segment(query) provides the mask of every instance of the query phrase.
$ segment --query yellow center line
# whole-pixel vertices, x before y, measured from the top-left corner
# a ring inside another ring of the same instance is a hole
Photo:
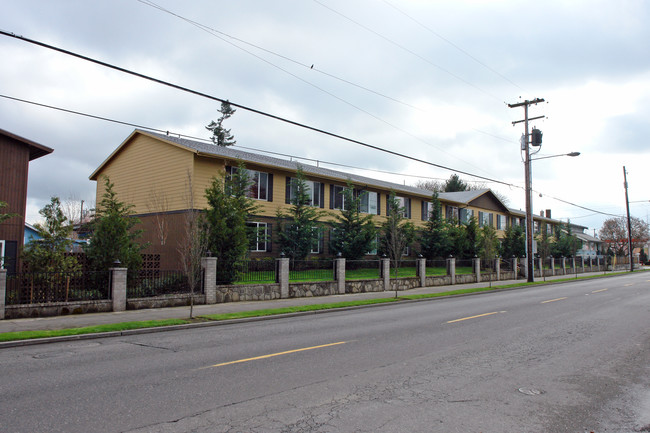
[[[200,368],[203,369],[224,366],[229,365],[263,359],[269,358],[277,356],[289,354],[322,348],[329,347],[337,345],[346,344],[346,342],[337,342],[333,343],[310,347],[292,350],[271,354],[264,355],[250,358],[243,359],[227,362],[216,364],[209,366]]]
[[[597,293],[609,290],[606,288],[604,289],[597,290],[590,292],[593,293]]]
[[[505,313],[505,311],[501,311],[497,312],[494,312],[486,313],[478,315],[467,317],[449,321],[445,323],[453,323],[471,319],[487,316],[501,313]]]
[[[558,301],[567,299],[567,297],[561,297],[563,298],[558,298],[554,299],[541,302],[542,304]]]

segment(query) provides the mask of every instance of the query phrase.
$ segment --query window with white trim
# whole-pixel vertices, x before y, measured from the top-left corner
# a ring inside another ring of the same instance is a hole
[[[249,182],[248,190],[246,196],[253,199],[257,200],[272,201],[272,174],[255,170],[244,169],[247,174]],[[230,176],[236,173],[239,168],[237,167],[226,167],[227,175]]]
[[[320,182],[315,181],[311,181],[305,180],[306,188],[306,193],[309,197],[309,205],[316,207],[323,207],[323,199],[324,184]],[[297,178],[290,178],[290,184],[287,189],[289,194],[286,202],[291,203],[295,200],[297,193]]]
[[[378,215],[379,211],[378,203],[379,197],[377,192],[367,191],[360,191],[360,212],[369,214]]]
[[[347,210],[347,204],[345,200],[345,196],[344,191],[346,187],[337,185],[331,185],[330,191],[332,196],[330,198],[331,203],[330,204],[332,209]]]
[[[506,226],[505,221],[505,216],[498,214],[497,213],[496,224],[496,229],[499,230],[505,230]]]
[[[324,245],[324,230],[320,228],[315,228],[314,231],[314,241],[312,247],[310,251],[311,254],[319,254],[323,253]]]
[[[445,217],[448,221],[455,220],[459,220],[459,208],[454,206],[451,206],[447,205],[446,208],[446,212]]]
[[[270,228],[268,223],[262,222],[248,222],[247,226],[251,228],[253,233],[251,237],[250,248],[250,252],[266,252],[270,250],[270,241],[269,230]]]

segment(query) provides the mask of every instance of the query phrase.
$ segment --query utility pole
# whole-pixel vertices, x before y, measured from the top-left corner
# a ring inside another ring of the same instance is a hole
[[[625,166],[623,166],[624,178],[624,182],[626,205],[627,217],[628,239],[628,246],[630,265],[630,272],[633,272],[633,258],[632,245],[631,222],[630,213],[629,209],[628,186],[626,175],[626,171]]]
[[[525,150],[525,185],[526,223],[526,244],[527,266],[527,282],[534,282],[533,251],[533,226],[532,203],[532,187],[531,164],[529,144],[529,132],[528,121],[543,118],[546,116],[539,116],[532,118],[528,118],[528,107],[545,101],[541,98],[536,98],[532,101],[527,100],[523,102],[514,104],[508,104],[509,108],[524,107],[524,119],[512,122],[513,125],[524,122],[525,128],[525,133],[521,144],[522,150]]]

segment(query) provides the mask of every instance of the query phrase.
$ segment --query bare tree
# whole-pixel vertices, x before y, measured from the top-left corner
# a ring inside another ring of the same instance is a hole
[[[165,245],[168,237],[168,222],[166,214],[169,209],[169,202],[167,194],[154,186],[149,192],[149,196],[146,205],[150,213],[153,213],[156,225],[156,232],[160,245]]]
[[[193,314],[194,294],[201,281],[201,258],[206,254],[208,239],[207,230],[207,226],[204,222],[199,210],[195,209],[193,184],[191,174],[188,169],[187,175],[186,190],[186,201],[188,209],[185,214],[184,223],[184,235],[179,243],[178,250],[180,255],[183,271],[187,278],[190,288],[190,319],[193,319]]]

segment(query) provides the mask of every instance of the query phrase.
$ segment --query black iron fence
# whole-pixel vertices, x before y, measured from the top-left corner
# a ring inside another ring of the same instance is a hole
[[[381,260],[346,260],[345,266],[346,268],[346,280],[378,279],[382,277],[381,272]]]
[[[110,299],[110,271],[96,272],[87,272],[29,273],[23,273],[7,276],[6,287],[6,305],[12,305],[42,303],[67,302]]]
[[[289,264],[289,281],[298,282],[321,281],[332,281],[335,279],[334,260],[291,260]]]
[[[128,271],[127,282],[127,298],[139,298],[175,294],[186,294],[191,293],[190,281],[185,273],[181,271],[167,270],[142,270],[138,271]],[[197,284],[194,290],[195,295],[203,293],[203,271],[199,270],[200,275],[197,275]]]
[[[448,274],[447,266],[447,260],[443,259],[431,260],[433,259],[428,259],[425,264],[426,268],[426,276],[443,276]]]
[[[242,260],[237,262],[233,265],[224,264],[223,262],[217,261],[217,284],[235,283],[242,284],[256,283],[261,284],[271,284],[276,282],[277,263],[275,259],[267,260]]]

